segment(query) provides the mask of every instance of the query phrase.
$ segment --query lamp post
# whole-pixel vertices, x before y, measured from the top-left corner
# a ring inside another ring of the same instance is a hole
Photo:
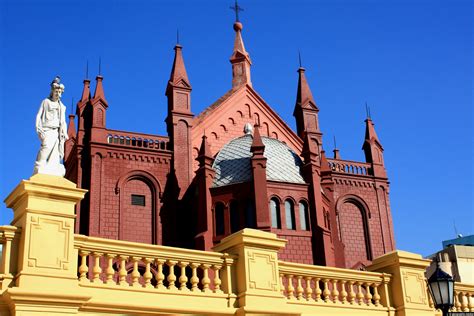
[[[453,307],[454,303],[454,281],[452,277],[447,273],[441,270],[438,262],[438,265],[435,271],[428,280],[428,283],[433,300],[436,308],[442,310],[443,316],[447,316],[449,309]]]

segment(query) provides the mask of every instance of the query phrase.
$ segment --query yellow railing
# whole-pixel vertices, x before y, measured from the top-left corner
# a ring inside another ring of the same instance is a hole
[[[280,261],[279,265],[282,288],[282,293],[288,300],[292,301],[309,302],[315,304],[346,304],[349,309],[355,306],[363,306],[364,308],[381,309],[391,308],[388,293],[388,285],[390,281],[390,274],[360,271],[328,267],[298,264]]]
[[[452,311],[459,312],[474,312],[474,284],[455,283],[454,294],[454,306]]]
[[[162,246],[144,244],[90,237],[82,235],[75,235],[75,241],[74,245],[79,255],[78,280],[82,285],[93,284],[102,284],[124,286],[130,286],[134,288],[154,288],[158,290],[176,290],[207,293],[208,295],[225,293],[230,296],[232,287],[230,277],[233,260],[229,255],[213,252],[209,252]]]
[[[14,272],[16,271],[16,257],[11,255],[15,253],[12,248],[15,238],[19,233],[20,229],[14,226],[5,225],[7,226],[0,226],[0,243],[2,247],[1,249],[0,274],[0,290],[2,290],[10,285],[10,283],[13,279]]]

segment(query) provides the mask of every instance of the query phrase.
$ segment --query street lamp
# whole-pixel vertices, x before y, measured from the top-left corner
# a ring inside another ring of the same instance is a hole
[[[428,280],[428,283],[430,290],[434,303],[436,309],[441,309],[443,316],[447,316],[449,309],[453,307],[454,303],[453,301],[454,295],[454,281],[452,277],[441,269],[438,265],[435,271]]]

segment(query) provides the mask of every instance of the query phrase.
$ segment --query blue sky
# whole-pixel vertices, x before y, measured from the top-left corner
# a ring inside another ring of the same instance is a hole
[[[379,137],[385,149],[385,159],[391,184],[390,195],[397,248],[427,255],[441,247],[441,241],[455,237],[455,228],[465,235],[473,233],[473,57],[473,3],[467,0],[440,1],[434,0],[393,1],[358,0],[314,1],[260,1],[240,0],[244,42],[253,62],[252,79],[254,87],[291,127],[296,128],[292,114],[296,96],[298,56],[300,50],[308,80],[320,109],[320,123],[324,136],[325,150],[332,151],[334,134],[343,159],[363,160],[362,146],[364,134],[365,102],[369,103]],[[196,115],[231,88],[231,67],[229,62],[234,38],[232,1],[20,1],[2,0],[0,4],[0,180],[0,197],[4,198],[22,180],[30,177],[39,144],[34,128],[34,120],[41,100],[49,93],[49,84],[56,74],[67,87],[62,100],[70,109],[72,97],[76,102],[80,98],[87,60],[91,79],[97,74],[99,56],[102,60],[105,93],[108,101],[107,126],[111,128],[164,135],[166,103],[164,92],[171,67],[178,28],[189,78],[193,87],[192,109]],[[0,224],[10,223],[12,211],[0,205]]]

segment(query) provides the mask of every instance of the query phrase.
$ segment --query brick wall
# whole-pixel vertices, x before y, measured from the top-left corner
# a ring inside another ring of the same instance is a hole
[[[164,188],[169,170],[171,154],[164,152],[152,152],[148,153],[140,150],[120,149],[108,145],[106,150],[97,148],[92,151],[100,151],[100,158],[93,158],[91,174],[90,225],[90,235],[108,238],[153,243],[158,243],[161,239],[160,220],[159,216],[160,204],[159,195]],[[131,193],[145,195],[147,206],[140,210],[130,206]],[[152,239],[152,227],[159,233]],[[141,216],[142,222],[138,221]]]
[[[339,214],[339,224],[342,229],[343,242],[345,243],[346,267],[353,267],[349,264],[357,262],[353,258],[366,258],[366,249],[360,239],[361,229],[359,215],[361,211],[355,211],[354,207],[359,207],[367,212],[368,231],[370,250],[373,259],[390,251],[394,248],[390,209],[387,202],[388,198],[387,192],[377,187],[375,181],[370,179],[360,177],[359,180],[356,176],[345,177],[335,175],[334,196],[336,203],[336,210]],[[361,202],[351,201],[351,197],[361,200]],[[355,233],[358,237],[350,237],[353,239],[345,239]],[[386,180],[383,185],[388,186]],[[346,233],[344,238],[344,229]]]
[[[290,235],[283,232],[281,233],[277,233],[278,237],[281,238],[286,239],[288,242],[285,247],[280,251],[278,256],[280,260],[298,263],[309,264],[314,264],[313,257],[311,236],[300,236],[293,234]]]

